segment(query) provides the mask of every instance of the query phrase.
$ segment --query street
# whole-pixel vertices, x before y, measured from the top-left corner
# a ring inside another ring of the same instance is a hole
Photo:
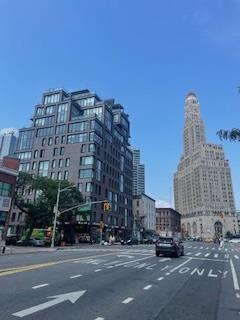
[[[199,242],[185,242],[185,256],[179,258],[165,257],[155,257],[155,245],[138,245],[125,247],[118,245],[108,246],[87,246],[77,249],[72,248],[50,252],[0,256],[0,319],[4,320],[21,318],[28,319],[67,319],[98,320],[123,319],[160,320],[180,319],[185,320],[240,319],[240,245],[225,243],[224,248],[220,249],[218,245]]]

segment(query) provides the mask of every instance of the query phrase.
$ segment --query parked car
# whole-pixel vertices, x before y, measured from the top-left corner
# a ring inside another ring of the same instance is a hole
[[[228,241],[231,243],[240,243],[240,236],[234,236]]]
[[[30,246],[41,247],[45,246],[45,241],[43,240],[32,238],[28,239],[30,240],[21,240],[17,241],[16,245],[21,246]]]
[[[181,254],[183,257],[184,253],[184,247],[182,242],[180,239],[172,237],[159,237],[158,241],[157,241],[155,246],[156,250],[156,256],[158,256],[161,254],[168,255],[172,255],[176,257],[179,257]]]
[[[152,238],[152,243],[155,244],[156,244],[157,240],[158,242],[159,236],[160,235],[154,235]]]
[[[18,240],[19,240],[19,236],[15,234],[10,234],[12,235],[8,235],[6,238],[6,245],[16,245]]]

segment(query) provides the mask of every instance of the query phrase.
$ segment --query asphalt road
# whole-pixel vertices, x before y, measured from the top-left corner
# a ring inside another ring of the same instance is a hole
[[[162,257],[156,257],[153,245],[143,245],[128,247],[115,246],[107,247],[86,247],[82,249],[73,249],[33,254],[25,254],[0,257],[0,320],[8,320],[21,318],[25,319],[92,320],[136,320],[168,320],[172,319],[187,320],[240,319],[240,245],[226,244],[221,250],[217,245],[194,242],[185,242],[185,256],[180,258]]]

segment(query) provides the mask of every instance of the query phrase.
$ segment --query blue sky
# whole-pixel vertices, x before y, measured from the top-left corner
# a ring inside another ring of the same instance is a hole
[[[63,87],[69,90],[89,88],[103,98],[114,98],[124,106],[131,119],[131,143],[141,149],[142,161],[146,166],[146,193],[155,198],[169,202],[172,186],[172,178],[183,150],[182,139],[184,98],[191,89],[197,94],[201,104],[201,113],[205,123],[208,140],[213,143],[221,143],[215,133],[221,128],[240,127],[239,116],[240,96],[237,91],[240,81],[240,0],[201,0],[197,1],[187,0],[88,0],[84,1],[78,0],[0,0],[0,89],[1,93],[0,108],[0,128],[13,127],[19,128],[29,124],[32,113],[32,106],[40,101],[42,92],[48,88]],[[230,161],[237,207],[240,208],[240,186],[239,143],[224,142],[226,156]]]

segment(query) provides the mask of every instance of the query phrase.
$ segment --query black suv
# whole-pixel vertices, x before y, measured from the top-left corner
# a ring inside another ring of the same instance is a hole
[[[168,255],[172,255],[176,257],[179,257],[181,254],[183,257],[184,253],[184,247],[181,240],[173,237],[159,237],[159,238],[156,243],[156,256],[158,256],[161,254]]]

